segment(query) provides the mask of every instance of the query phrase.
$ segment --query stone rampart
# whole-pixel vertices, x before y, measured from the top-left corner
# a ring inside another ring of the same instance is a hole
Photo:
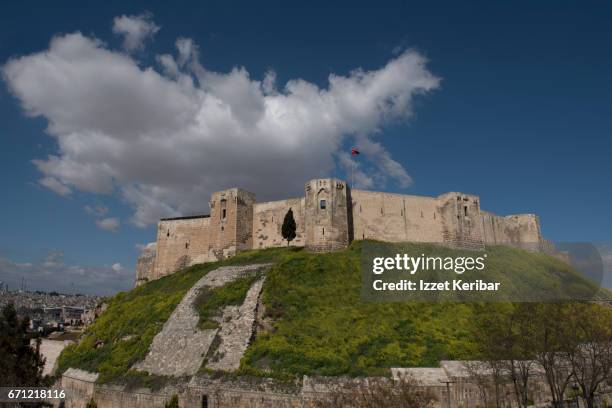
[[[329,178],[311,180],[305,184],[305,197],[257,203],[254,194],[238,188],[234,188],[214,193],[210,201],[210,216],[183,217],[161,220],[158,225],[156,254],[149,250],[144,251],[137,265],[137,284],[161,277],[190,265],[223,259],[245,250],[286,246],[281,231],[283,220],[288,210],[292,209],[297,228],[296,237],[290,245],[305,247],[310,250],[324,252],[346,248],[354,240],[370,239],[391,242],[412,242],[435,243],[454,248],[481,250],[487,245],[511,245],[530,250],[554,253],[543,241],[538,216],[531,214],[500,216],[481,210],[479,196],[457,192],[446,193],[436,197],[428,197],[351,189],[344,181]],[[151,268],[151,256],[156,260]]]
[[[209,233],[210,217],[206,216],[194,216],[190,217],[185,217],[169,219],[163,219],[158,223],[157,234],[157,241],[155,264],[151,279],[157,279],[194,264],[213,260],[209,255]],[[139,272],[141,276],[144,273]]]
[[[282,236],[281,230],[284,218],[290,208],[296,222],[296,238],[289,244],[292,246],[304,246],[305,242],[304,231],[304,222],[305,198],[296,198],[292,199],[260,203],[254,204],[253,227],[253,249],[261,249],[265,248],[286,246],[287,242]]]
[[[116,385],[96,384],[97,374],[85,372],[81,370],[69,369],[64,374],[61,380],[61,387],[67,391],[66,408],[83,408],[92,397],[96,401],[98,408],[163,408],[165,403],[175,394],[179,396],[179,407],[187,408],[314,408],[317,401],[332,393],[348,389],[347,385],[356,384],[366,384],[379,379],[375,378],[310,377],[304,376],[302,380],[292,384],[282,383],[268,378],[250,378],[214,379],[208,376],[198,375],[177,386],[168,386],[156,391],[145,389],[130,389],[125,386]],[[432,392],[437,398],[432,408],[454,408],[484,406],[481,390],[467,369],[465,361],[441,361],[439,367],[391,368],[391,378],[395,380],[410,378],[416,380],[419,386]],[[529,385],[529,396],[535,405],[550,402],[549,390],[541,369],[534,369]],[[506,385],[501,385],[500,394],[505,407],[517,407],[512,388],[512,383],[509,379]],[[609,401],[612,396],[609,387],[604,394]],[[479,373],[479,382],[483,379],[484,371]]]

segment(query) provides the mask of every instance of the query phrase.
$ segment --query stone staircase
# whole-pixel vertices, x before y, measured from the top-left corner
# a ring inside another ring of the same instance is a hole
[[[250,339],[254,322],[257,299],[264,280],[257,281],[249,291],[243,305],[239,307],[234,306],[235,312],[224,310],[224,318],[220,329],[202,330],[198,329],[199,315],[194,307],[194,303],[200,290],[204,287],[214,288],[222,286],[237,279],[253,274],[270,264],[258,264],[256,265],[220,267],[210,272],[203,277],[189,290],[158,334],[154,338],[147,355],[144,360],[136,364],[132,367],[141,371],[146,371],[152,374],[177,377],[194,375],[199,369],[217,333],[221,332],[221,343],[219,351],[223,354],[215,364],[221,369],[237,367]],[[251,330],[244,345],[242,333],[246,333],[250,324]],[[226,312],[232,325],[225,328]],[[253,303],[253,297],[255,303],[251,306],[242,307]],[[251,313],[246,309],[252,308]]]

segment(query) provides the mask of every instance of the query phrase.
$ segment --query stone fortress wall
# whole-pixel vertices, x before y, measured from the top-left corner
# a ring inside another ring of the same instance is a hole
[[[545,250],[548,246],[542,236],[538,217],[533,214],[500,216],[481,210],[479,196],[450,191],[437,197],[429,197],[351,189],[345,181],[329,178],[311,180],[305,184],[305,197],[258,203],[254,194],[238,188],[213,193],[210,202],[210,215],[161,219],[158,225],[156,245],[148,245],[138,261],[136,275],[136,284],[160,278],[190,265],[224,259],[244,250],[286,246],[281,234],[281,228],[286,213],[291,207],[297,226],[297,235],[290,245],[305,247],[309,250],[323,252],[346,248],[354,240],[370,239],[391,242],[413,242],[436,243],[455,248],[481,250],[487,245],[499,244],[516,246],[535,251]]]
[[[340,392],[348,385],[378,380],[374,377],[351,379],[340,377],[304,377],[292,386],[270,379],[262,378],[255,381],[242,381],[238,379],[213,379],[198,375],[178,385],[164,387],[158,390],[97,383],[98,374],[70,368],[62,376],[58,386],[65,390],[67,397],[63,404],[67,408],[83,408],[92,398],[99,408],[163,408],[168,400],[175,394],[179,397],[179,406],[187,408],[313,408],[320,406],[317,402],[325,399],[328,395]],[[436,398],[431,408],[447,408],[476,407],[483,405],[482,396],[477,380],[467,370],[465,361],[441,361],[439,367],[391,368],[391,379],[398,380],[405,378],[415,378],[418,382],[418,387],[433,393]],[[550,404],[550,393],[543,371],[537,367],[530,378],[528,392],[536,407]],[[511,383],[501,384],[500,394],[503,406],[513,408],[517,406]],[[602,395],[608,402],[612,397],[612,388],[606,387]],[[59,400],[50,401],[55,406],[59,406]]]

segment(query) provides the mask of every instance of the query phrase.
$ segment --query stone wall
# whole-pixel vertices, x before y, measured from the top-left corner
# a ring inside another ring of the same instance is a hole
[[[372,239],[390,242],[413,242],[438,243],[457,248],[478,249],[483,249],[484,245],[482,237],[479,204],[476,196],[459,193],[447,193],[436,198],[375,192],[360,190],[351,190],[354,239]]]
[[[437,198],[373,192],[362,190],[351,190],[354,239],[358,240],[365,239],[372,239],[393,242],[403,242],[407,241],[420,242],[441,243],[443,239],[442,219]]]
[[[98,374],[72,368],[70,368],[64,372],[61,378],[61,389],[65,389],[67,397],[65,401],[65,408],[81,408],[85,406],[94,393],[95,383],[98,377]]]
[[[213,379],[207,376],[195,376],[188,381],[176,386],[170,386],[154,391],[147,389],[129,389],[125,386],[94,384],[98,374],[70,369],[62,376],[61,387],[67,391],[66,408],[83,408],[92,397],[96,401],[98,408],[163,408],[165,403],[175,394],[179,396],[179,407],[184,408],[200,408],[205,406],[209,408],[314,408],[318,399],[325,398],[329,393],[341,391],[351,384],[365,384],[377,378],[361,378],[351,379],[339,377],[315,378],[306,377],[294,384],[281,383],[271,379],[236,377],[232,379]],[[439,367],[391,368],[392,377],[396,380],[409,377],[416,380],[420,386],[432,392],[437,398],[432,408],[446,408],[475,407],[484,405],[479,388],[470,377],[462,361],[441,361]],[[536,405],[550,401],[549,389],[541,371],[535,370],[529,384],[529,396]],[[516,407],[511,380],[500,390],[504,407]],[[610,388],[604,394],[610,399]]]
[[[257,203],[254,194],[238,188],[234,188],[214,193],[210,199],[211,216],[204,216],[163,219],[158,223],[157,244],[154,267],[150,268],[152,252],[143,252],[137,267],[137,284],[164,276],[189,265],[224,259],[244,250],[286,246],[286,242],[282,237],[281,229],[285,214],[291,207],[297,226],[297,237],[291,242],[292,246],[303,246],[312,251],[331,251],[346,248],[352,240],[371,239],[390,242],[412,242],[435,243],[455,248],[481,250],[487,245],[510,245],[536,251],[546,251],[554,255],[554,248],[544,245],[538,217],[532,214],[500,216],[481,210],[479,196],[450,191],[437,197],[427,197],[350,189],[344,181],[329,178],[311,180],[305,184],[305,197],[276,201]]]
[[[502,244],[515,246],[530,250],[538,251],[544,249],[544,241],[542,237],[539,220],[537,216],[532,214],[527,214],[504,216],[499,216],[488,212],[482,211],[482,219],[484,240],[486,244]]]
[[[156,248],[157,244],[154,242],[148,244],[143,248],[137,261],[136,269],[136,273],[135,286],[138,286],[146,282],[154,276],[156,255]]]
[[[294,218],[296,222],[296,238],[289,244],[292,246],[304,246],[305,241],[304,236],[304,216],[305,198],[296,198],[292,199],[260,203],[256,203],[253,208],[253,248],[256,249],[285,246],[288,243],[283,239],[281,230],[284,218],[289,209],[292,209]]]
[[[210,261],[209,250],[209,230],[210,220],[208,216],[194,216],[169,219],[163,219],[158,223],[157,234],[157,243],[155,265],[152,275],[152,279],[157,279],[194,264]]]

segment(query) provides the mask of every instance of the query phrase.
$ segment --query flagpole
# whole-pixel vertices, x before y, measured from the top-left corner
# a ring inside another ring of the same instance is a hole
[[[352,164],[351,169],[351,188],[354,188],[354,167],[355,165],[354,160],[351,160]]]

